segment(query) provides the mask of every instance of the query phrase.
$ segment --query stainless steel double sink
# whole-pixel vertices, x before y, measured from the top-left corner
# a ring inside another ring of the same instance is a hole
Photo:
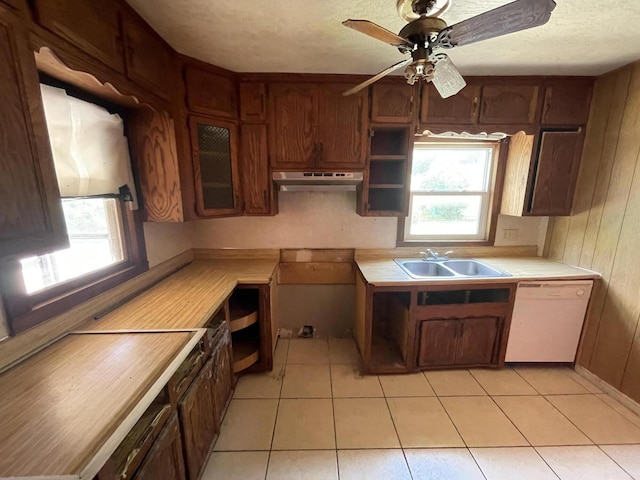
[[[510,274],[485,264],[475,259],[453,260],[395,259],[394,261],[411,277],[417,279],[433,278],[446,279],[475,278],[510,277]]]

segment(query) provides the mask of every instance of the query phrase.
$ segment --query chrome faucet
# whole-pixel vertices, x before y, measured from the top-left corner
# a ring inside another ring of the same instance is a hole
[[[449,255],[454,253],[453,251],[449,251],[445,252],[444,256],[442,257],[436,252],[432,249],[426,249],[426,252],[421,252],[419,253],[423,256],[422,260],[425,261],[430,261],[428,260],[437,261],[445,261],[449,260]]]

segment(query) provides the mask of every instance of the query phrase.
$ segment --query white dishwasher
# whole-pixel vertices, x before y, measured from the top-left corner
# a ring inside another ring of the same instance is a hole
[[[594,281],[552,281],[522,282],[518,285],[505,358],[506,362],[574,362],[587,308]]]

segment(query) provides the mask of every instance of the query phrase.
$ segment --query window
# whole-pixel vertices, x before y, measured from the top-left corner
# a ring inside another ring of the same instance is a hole
[[[42,84],[43,103],[54,163],[69,239],[69,248],[5,262],[0,268],[0,285],[12,335],[18,333],[67,310],[145,271],[147,267],[141,217],[135,202],[135,188],[124,123],[117,108],[77,93]]]
[[[483,143],[475,142],[439,143],[416,143],[414,148],[410,186],[410,203],[409,216],[404,223],[404,242],[438,241],[442,242],[461,241],[467,242],[478,241],[485,241],[489,239],[492,207],[491,206],[499,143],[487,142]]]
[[[26,294],[32,294],[61,283],[116,264],[126,259],[123,244],[123,229],[117,200],[102,198],[83,198],[79,199],[64,199],[62,203],[70,244],[70,248],[43,255],[21,259],[22,273]]]

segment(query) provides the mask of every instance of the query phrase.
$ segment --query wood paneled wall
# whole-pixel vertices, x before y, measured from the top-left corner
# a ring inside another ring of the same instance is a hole
[[[578,356],[578,363],[636,401],[640,401],[640,171],[639,165],[640,142],[640,62],[598,78],[596,84],[573,209],[571,217],[556,217],[551,228],[548,256],[553,259],[601,272],[603,279],[594,292],[587,318],[584,336]]]

